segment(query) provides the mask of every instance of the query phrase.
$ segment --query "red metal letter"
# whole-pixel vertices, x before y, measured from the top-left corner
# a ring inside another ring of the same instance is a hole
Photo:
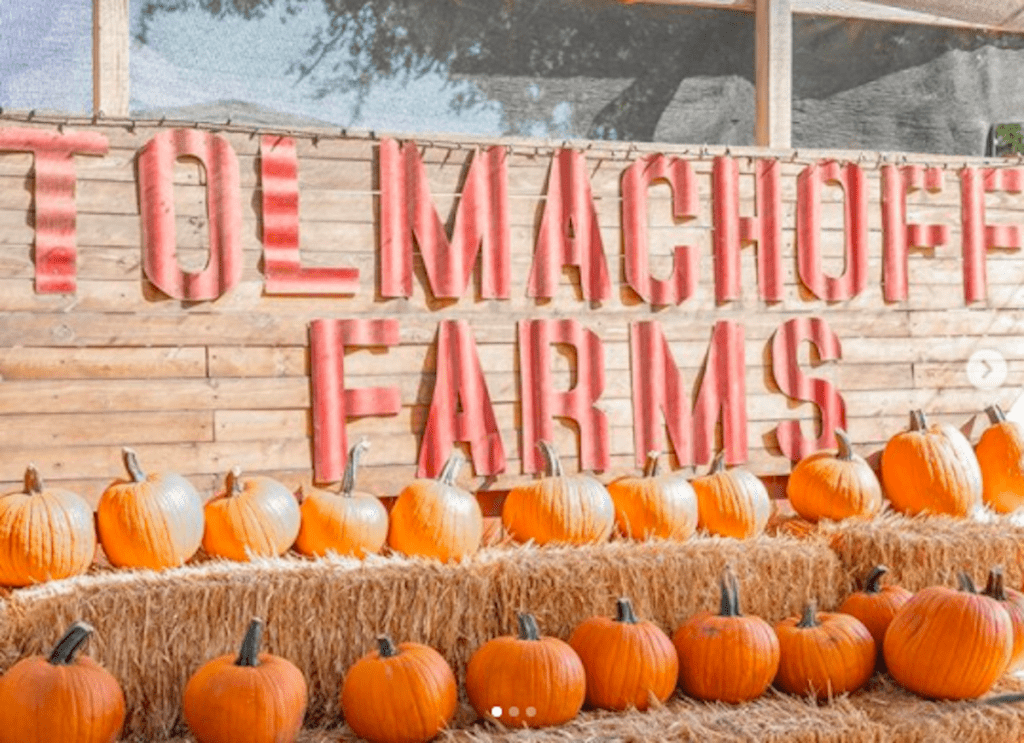
[[[400,146],[396,140],[386,138],[380,142],[379,153],[381,250],[380,255],[381,295],[387,297],[408,297],[412,295],[412,269],[413,236],[419,246],[430,290],[436,298],[459,298],[465,293],[478,251],[481,255],[481,295],[486,298],[509,298],[511,262],[506,149],[498,145],[472,155],[456,210],[450,243],[434,205],[425,169],[415,141]]]
[[[900,167],[885,164],[881,169],[882,189],[883,269],[883,288],[885,301],[897,301],[906,300],[908,296],[908,251],[910,247],[934,248],[949,241],[949,229],[948,225],[922,224],[908,224],[906,220],[906,198],[908,193],[923,189],[933,192],[942,191],[943,173],[940,168],[911,165]]]
[[[663,414],[670,441],[680,465],[709,462],[715,450],[715,425],[721,417],[726,463],[735,464],[747,461],[747,421],[745,403],[745,360],[743,327],[731,321],[719,321],[714,327],[703,371],[703,376],[692,414],[689,404],[691,398],[658,321],[639,321],[632,323],[630,337],[635,449],[637,465],[642,465],[648,451],[663,449],[661,425],[658,418],[658,410]]]
[[[689,220],[698,217],[698,195],[692,167],[687,161],[658,154],[649,156],[637,161],[624,171],[621,182],[622,196],[622,227],[625,255],[625,272],[627,284],[645,301],[655,305],[679,304],[693,294],[697,284],[699,254],[693,246],[679,245],[675,247],[672,275],[666,280],[655,279],[649,274],[648,257],[647,191],[650,185],[657,180],[667,181],[672,190],[672,213],[675,220]]]
[[[300,260],[298,166],[294,138],[266,134],[260,141],[260,183],[262,191],[262,229],[265,283],[264,291],[268,294],[314,295],[354,294],[358,289],[359,269],[326,267],[302,268]]]
[[[562,149],[553,155],[549,175],[544,209],[538,234],[533,264],[528,281],[528,297],[552,298],[557,288],[563,266],[572,265],[579,267],[583,297],[589,301],[602,301],[611,297],[611,288],[602,240],[583,153],[571,150]]]
[[[226,137],[195,129],[176,129],[158,133],[145,145],[139,156],[138,175],[142,213],[143,264],[146,276],[155,286],[172,298],[186,300],[213,300],[223,295],[240,280],[242,273],[240,182],[237,156]],[[178,265],[175,253],[174,165],[177,159],[188,155],[199,160],[206,169],[210,256],[207,266],[201,273],[184,273]]]
[[[776,160],[758,160],[755,166],[755,199],[756,216],[739,217],[739,177],[737,161],[729,157],[715,157],[712,175],[713,229],[716,300],[722,302],[740,299],[740,250],[743,242],[755,242],[757,246],[757,272],[760,297],[766,301],[782,301],[783,294],[781,192],[780,166]]]
[[[808,377],[800,370],[797,361],[797,352],[800,343],[806,340],[814,344],[822,361],[841,359],[841,348],[839,340],[824,319],[802,317],[788,320],[776,331],[772,343],[772,365],[775,382],[783,393],[796,400],[812,402],[819,407],[821,418],[820,435],[814,440],[805,438],[801,432],[799,421],[787,421],[779,424],[775,430],[780,449],[790,460],[796,461],[817,450],[837,446],[833,431],[837,428],[846,428],[845,404],[838,390],[827,380]]]
[[[833,301],[850,299],[856,296],[866,287],[868,262],[867,245],[868,232],[867,211],[867,192],[862,169],[858,165],[850,163],[840,167],[834,160],[808,166],[798,177],[797,228],[798,268],[800,279],[817,298]],[[845,221],[845,272],[839,278],[824,276],[821,266],[820,230],[821,226],[821,187],[824,183],[842,186],[844,193]]]
[[[989,168],[980,170],[969,166],[961,171],[962,229],[962,242],[965,301],[968,303],[985,300],[987,291],[986,251],[995,248],[1018,250],[1024,245],[1024,231],[1020,225],[987,225],[985,219],[984,192],[1004,191],[1018,193],[1024,190],[1024,168],[999,169]]]
[[[357,320],[317,319],[310,324],[310,352],[313,434],[313,461],[315,478],[319,482],[336,482],[342,479],[347,459],[348,448],[346,430],[346,418],[351,417],[397,414],[402,406],[398,387],[381,387],[354,389],[346,389],[344,385],[344,355],[347,346],[394,346],[399,344],[399,324],[397,320]]]
[[[610,464],[608,423],[605,413],[594,406],[604,389],[604,368],[602,344],[598,336],[575,320],[535,320],[519,322],[520,392],[522,411],[522,456],[524,472],[537,472],[543,469],[542,457],[535,444],[542,439],[552,441],[554,434],[553,417],[573,419],[578,425],[580,440],[580,469],[606,470]],[[563,393],[554,393],[551,369],[552,344],[568,344],[576,350],[576,386]]]
[[[34,157],[34,184],[35,238],[34,246],[35,288],[36,293],[74,293],[76,289],[76,214],[75,197],[76,175],[74,155],[105,155],[108,151],[108,139],[101,134],[90,132],[78,132],[63,134],[32,128],[0,128],[0,152],[32,152]]]
[[[477,475],[494,475],[505,471],[506,461],[500,434],[477,352],[474,338],[468,322],[464,320],[439,322],[437,345],[437,358],[434,390],[425,428],[419,458],[418,477],[435,477],[441,470],[455,441],[465,441],[469,443],[474,469]]]

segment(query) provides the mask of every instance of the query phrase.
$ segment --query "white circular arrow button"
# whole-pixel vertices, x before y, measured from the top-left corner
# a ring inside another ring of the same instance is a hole
[[[991,349],[980,349],[972,354],[967,363],[967,376],[972,385],[979,389],[995,389],[1001,386],[1006,380],[1008,371],[1005,359],[998,351]]]

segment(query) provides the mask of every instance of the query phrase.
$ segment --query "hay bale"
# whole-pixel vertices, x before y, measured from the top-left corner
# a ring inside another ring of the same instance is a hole
[[[991,566],[1002,566],[1009,586],[1020,586],[1024,581],[1024,529],[1018,518],[985,514],[976,519],[960,519],[944,516],[927,516],[911,517],[888,512],[872,521],[822,522],[818,527],[818,534],[827,540],[850,575],[851,587],[859,584],[874,565],[885,564],[890,570],[890,579],[912,591],[938,584],[956,586],[956,572],[966,570],[977,582],[983,582]]]

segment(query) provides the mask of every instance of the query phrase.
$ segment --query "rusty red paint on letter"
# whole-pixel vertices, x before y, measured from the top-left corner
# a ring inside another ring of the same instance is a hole
[[[842,356],[840,341],[824,319],[815,317],[802,317],[788,320],[776,331],[772,343],[772,366],[775,382],[784,394],[799,401],[813,402],[819,409],[821,422],[820,433],[816,439],[808,439],[801,433],[800,421],[787,421],[779,424],[775,430],[780,450],[793,462],[817,450],[836,446],[834,432],[836,428],[846,428],[845,404],[841,395],[830,381],[806,376],[798,364],[798,348],[803,341],[810,341],[817,349],[819,358],[824,361],[837,360]]]
[[[141,197],[141,215],[144,271],[148,279],[159,289],[172,298],[193,301],[217,299],[238,283],[242,274],[241,218],[239,167],[237,157],[229,141],[223,136],[195,129],[175,129],[158,133],[146,144],[139,155],[138,178]],[[185,156],[197,158],[206,169],[210,259],[205,269],[198,273],[185,273],[177,263],[174,194],[174,166],[177,159]]]
[[[519,322],[520,392],[522,411],[522,459],[525,473],[543,470],[543,461],[536,444],[541,439],[552,441],[554,437],[554,417],[573,419],[578,425],[580,438],[580,469],[606,470],[610,464],[608,423],[605,413],[593,405],[604,391],[604,365],[602,344],[598,336],[575,320],[532,320]],[[555,392],[553,388],[552,359],[552,344],[565,344],[573,347],[576,353],[576,385],[566,392]]]
[[[500,434],[477,352],[476,344],[469,323],[464,320],[439,322],[437,341],[437,357],[435,383],[419,456],[418,477],[434,477],[438,475],[451,451],[453,442],[464,441],[469,443],[474,469],[477,475],[497,475],[505,470],[506,460]]]
[[[506,298],[510,297],[511,249],[508,197],[507,153],[505,147],[495,146],[472,154],[457,207],[450,242],[435,208],[424,165],[415,141],[401,144],[387,137],[381,141],[379,148],[380,208],[380,270],[381,294],[385,297],[408,297],[412,295],[413,257],[413,237],[419,246],[430,290],[436,298],[459,298],[465,293],[477,254],[481,255],[481,296],[488,298]]]
[[[399,324],[397,320],[359,320],[317,319],[310,324],[310,355],[313,429],[313,456],[314,476],[317,482],[336,482],[342,479],[347,459],[348,448],[346,430],[346,419],[350,417],[393,415],[398,413],[401,406],[400,393],[398,387],[382,387],[346,389],[344,377],[344,357],[347,346],[394,346],[399,344]]]
[[[1019,250],[1024,244],[1024,229],[1019,225],[986,225],[984,193],[1003,191],[1019,193],[1024,189],[1024,168],[1009,168],[1005,169],[989,168],[981,169],[966,167],[960,172],[961,188],[961,221],[964,288],[966,302],[984,301],[987,294],[986,252],[994,248]]]
[[[34,157],[34,185],[35,237],[34,241],[35,291],[40,294],[53,293],[74,293],[76,289],[76,261],[77,257],[75,188],[76,178],[75,155],[106,155],[109,149],[107,138],[98,133],[88,132],[56,133],[38,129],[16,128],[0,128],[0,152],[31,152]]]
[[[907,194],[923,189],[932,192],[942,191],[943,173],[940,168],[915,165],[906,166],[884,165],[881,169],[883,250],[883,291],[885,301],[902,301],[908,298],[908,252],[911,247],[933,248],[948,242],[950,229],[947,225],[906,223]]]

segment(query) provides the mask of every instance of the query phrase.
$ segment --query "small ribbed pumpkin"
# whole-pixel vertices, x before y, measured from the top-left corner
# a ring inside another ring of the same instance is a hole
[[[959,573],[960,591],[943,586],[930,586],[919,591],[897,612],[886,633],[884,643],[885,662],[893,679],[908,690],[928,698],[957,700],[976,698],[987,692],[1008,667],[1013,651],[1014,639],[1012,622],[1008,613],[995,599],[978,594],[970,577]]]
[[[262,619],[254,618],[249,625],[238,655],[226,654],[206,662],[189,678],[184,691],[182,709],[186,723],[200,743],[291,743],[296,740],[303,721],[307,702],[307,686],[302,672],[287,659],[268,653],[260,653],[263,625]]]
[[[145,473],[140,466],[136,453],[130,448],[123,448],[122,459],[130,479],[119,479],[107,487],[101,496],[97,507],[96,521],[100,542],[110,563],[118,567],[145,568],[157,570],[180,566],[193,556],[201,545],[205,526],[202,499],[193,485],[182,476],[174,473]]]
[[[389,521],[387,511],[379,499],[372,494],[354,490],[355,478],[360,459],[370,446],[365,439],[352,446],[339,491],[334,492],[319,488],[300,488],[301,522],[295,545],[297,551],[308,556],[323,556],[329,552],[360,557],[379,552],[386,541]]]
[[[270,477],[256,476],[242,478],[240,468],[236,466],[227,475],[224,489],[205,505],[206,527],[202,544],[208,555],[246,562],[253,557],[272,557],[284,554],[295,541],[299,530],[301,517],[298,503],[294,495],[285,485]]]
[[[876,649],[874,640],[865,625],[850,614],[817,612],[816,602],[812,600],[807,605],[801,618],[788,618],[776,624],[775,629],[780,644],[780,662],[774,685],[787,693],[801,695],[812,694],[821,699],[856,690],[865,685],[872,675],[876,664]]]
[[[1002,568],[991,568],[983,594],[998,601],[1007,612],[1010,617],[1013,628],[1014,643],[1010,661],[1006,673],[1012,673],[1024,668],[1024,593],[1014,589],[1006,588]]]
[[[997,404],[985,409],[991,424],[982,434],[974,450],[982,473],[982,489],[983,501],[997,513],[1009,513],[1024,505],[1024,426],[1008,420]]]
[[[536,621],[532,615],[521,612],[518,616],[519,636],[503,636],[488,641],[474,652],[467,665],[465,685],[469,702],[480,716],[497,720],[506,727],[523,727],[536,728],[565,723],[577,716],[583,705],[587,689],[585,670],[581,660],[571,646],[557,638],[540,635]]]
[[[944,514],[960,517],[968,515],[981,501],[982,479],[980,467],[970,443],[958,429],[948,424],[928,424],[923,411],[911,411],[911,429],[894,435],[887,443],[881,456],[881,473],[884,490],[894,509],[908,515],[925,513]]]
[[[45,487],[35,465],[29,464],[25,473],[23,490],[0,496],[0,585],[17,587],[69,577],[84,572],[92,563],[96,550],[96,537],[93,511],[83,498],[68,490]]]
[[[568,475],[564,472],[556,450],[550,442],[539,440],[538,445],[545,460],[545,474],[535,481],[512,488],[503,504],[502,519],[504,527],[514,539],[523,542],[531,540],[540,545],[551,543],[588,544],[607,541],[615,524],[615,506],[606,488],[595,478],[584,474]]]
[[[885,565],[877,565],[868,573],[863,590],[854,592],[847,596],[839,608],[839,612],[852,615],[861,621],[868,629],[876,643],[877,659],[881,663],[884,658],[882,651],[885,633],[892,619],[914,594],[899,585],[880,586],[880,580],[889,571]]]
[[[790,474],[787,485],[787,496],[794,510],[803,518],[813,522],[825,519],[837,521],[853,517],[868,518],[878,513],[882,505],[881,487],[875,474],[864,458],[854,453],[848,435],[840,428],[834,432],[838,443],[838,450],[825,450],[816,452],[801,459]]]
[[[693,534],[697,527],[698,515],[696,493],[686,478],[679,472],[659,473],[660,452],[653,451],[648,453],[642,477],[626,476],[613,481],[606,487],[614,503],[616,522],[620,533],[627,537],[635,539],[647,539],[653,537],[676,540],[685,540]]]
[[[719,452],[713,461],[708,474],[691,480],[698,499],[699,527],[712,534],[743,539],[755,536],[763,532],[771,514],[771,499],[762,481],[746,469],[736,467],[727,470],[724,466],[724,452]]]
[[[450,455],[436,479],[422,478],[415,479],[400,492],[391,510],[387,541],[391,548],[410,556],[432,557],[444,562],[461,559],[473,554],[479,549],[483,532],[483,516],[476,497],[456,484],[457,475],[466,459],[457,448]]]
[[[692,617],[679,627],[672,638],[679,658],[680,686],[684,693],[698,699],[736,704],[760,697],[772,682],[778,670],[780,653],[779,641],[772,627],[760,617],[742,615],[740,607],[738,583],[730,569],[720,579],[720,609],[718,614],[702,612]]]
[[[602,616],[589,618],[576,627],[568,642],[580,657],[586,672],[586,702],[588,706],[613,710],[624,710],[630,707],[645,711],[649,707],[652,697],[663,703],[674,691],[678,678],[679,662],[674,646],[666,634],[654,622],[638,620],[629,598],[618,598],[615,619]]]
[[[378,638],[378,649],[365,655],[350,668],[343,683],[340,700],[346,724],[359,736],[373,743],[424,743],[434,738],[452,719],[457,707],[457,684],[452,670],[443,656],[431,647],[419,643],[405,642],[397,646],[385,635]]]
[[[0,679],[0,743],[112,743],[118,739],[125,719],[125,698],[118,680],[94,660],[78,653],[94,630],[88,623],[74,622],[48,656],[35,656],[18,660]]]

